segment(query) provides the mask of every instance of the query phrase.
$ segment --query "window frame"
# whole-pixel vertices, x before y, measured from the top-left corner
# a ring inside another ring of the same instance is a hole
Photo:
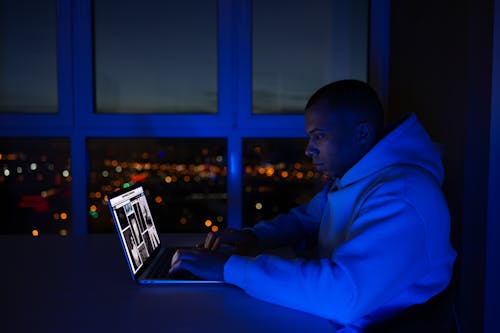
[[[228,171],[227,184],[228,202],[228,227],[237,228],[242,227],[242,143],[244,138],[273,137],[289,138],[305,137],[302,115],[252,115],[252,81],[251,0],[218,0],[218,80],[218,114],[204,115],[147,114],[143,115],[123,114],[96,114],[94,100],[94,64],[92,44],[92,0],[57,0],[57,57],[58,79],[58,114],[0,114],[0,129],[2,137],[66,137],[70,139],[71,172],[72,176],[72,233],[77,235],[88,234],[87,211],[87,179],[90,166],[86,146],[87,138],[144,137],[160,138],[197,137],[223,137],[227,139]],[[387,102],[389,37],[389,0],[371,0],[368,39],[368,80],[380,94],[383,104]],[[185,122],[190,125],[179,126]]]

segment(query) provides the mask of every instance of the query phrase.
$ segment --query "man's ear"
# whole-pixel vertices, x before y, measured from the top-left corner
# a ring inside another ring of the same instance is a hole
[[[374,131],[373,127],[370,123],[366,122],[362,122],[357,125],[357,137],[358,143],[360,147],[367,148],[371,147],[374,135]]]

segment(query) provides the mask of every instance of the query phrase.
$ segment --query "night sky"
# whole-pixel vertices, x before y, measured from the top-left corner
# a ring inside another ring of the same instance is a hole
[[[97,112],[128,113],[216,113],[218,106],[217,96],[218,86],[218,40],[217,33],[218,5],[216,0],[165,1],[155,0],[136,1],[126,0],[94,1],[94,43],[95,89]],[[316,0],[312,1],[254,0],[252,11],[252,65],[253,113],[301,113],[308,96],[320,86],[336,79],[348,77],[366,79],[368,9],[366,0],[346,1]],[[0,62],[0,111],[48,112],[57,110],[56,15],[54,1],[19,0],[1,0],[0,5],[0,40],[2,47]]]

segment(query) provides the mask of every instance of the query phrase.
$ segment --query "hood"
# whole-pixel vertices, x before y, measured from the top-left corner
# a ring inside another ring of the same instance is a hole
[[[418,120],[415,114],[411,113],[400,124],[387,134],[360,160],[340,179],[336,181],[339,186],[344,187],[381,170],[387,167],[398,164],[403,164],[416,166],[421,168],[432,174],[438,183],[442,185],[444,177],[444,170],[438,150]]]

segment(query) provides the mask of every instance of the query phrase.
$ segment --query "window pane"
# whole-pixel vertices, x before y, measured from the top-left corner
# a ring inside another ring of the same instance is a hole
[[[217,113],[217,0],[147,0],[143,1],[119,0],[108,1],[94,1],[94,37],[96,100],[96,112],[104,113]]]
[[[244,226],[252,226],[262,219],[269,219],[281,213],[286,213],[295,206],[307,203],[321,188],[325,182],[324,176],[314,170],[313,166],[304,153],[307,142],[307,139],[289,138],[255,139],[243,139],[243,222]]]
[[[291,114],[302,113],[307,99],[317,88],[334,80],[350,78],[365,80],[367,76],[368,42],[367,36],[368,26],[368,0],[345,1],[341,0],[253,0],[253,114]]]
[[[0,222],[0,233],[24,233],[36,235],[40,234],[55,233],[66,236],[71,230],[71,181],[69,155],[69,140],[61,138],[0,138],[0,208],[2,215]]]
[[[55,0],[40,1],[36,0],[0,0],[0,47],[1,51],[0,62],[0,113],[57,113],[57,80],[56,37],[56,11]]]
[[[115,228],[104,195],[128,183],[143,182],[146,190],[154,219],[160,232],[205,232],[226,226],[226,204],[227,200],[226,185],[227,162],[226,155],[226,140],[209,138],[185,139],[91,139],[87,141],[91,165],[89,184],[89,232],[115,232]]]

